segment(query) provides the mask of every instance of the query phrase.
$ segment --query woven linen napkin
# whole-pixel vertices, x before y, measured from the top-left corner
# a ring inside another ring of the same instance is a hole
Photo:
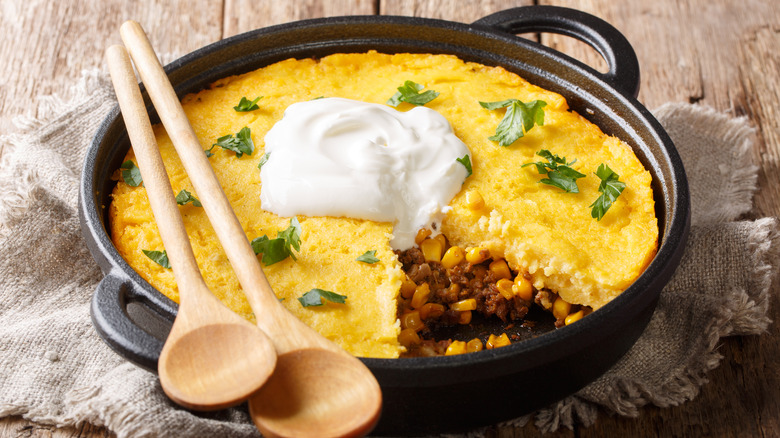
[[[258,435],[244,407],[200,415],[177,407],[165,397],[155,375],[126,362],[103,343],[90,324],[89,300],[102,276],[81,238],[77,215],[77,194],[84,154],[99,123],[116,103],[108,76],[98,70],[86,72],[64,100],[51,95],[40,99],[37,119],[19,119],[17,133],[0,137],[0,382],[0,416],[19,415],[37,422],[62,426],[87,422],[106,427],[120,436],[182,437],[211,436],[249,437]],[[767,326],[768,293],[777,262],[775,220],[734,221],[751,208],[757,169],[751,164],[752,132],[745,119],[731,119],[702,107],[682,104],[665,106],[654,112],[676,143],[688,171],[693,201],[693,227],[682,265],[662,294],[651,324],[633,348],[612,370],[576,394],[535,414],[535,424],[544,432],[594,422],[599,408],[623,415],[637,415],[638,409],[648,403],[665,407],[693,398],[706,381],[705,372],[717,366],[721,357],[716,349],[720,336],[760,334]],[[524,424],[531,415],[514,420],[513,424]]]

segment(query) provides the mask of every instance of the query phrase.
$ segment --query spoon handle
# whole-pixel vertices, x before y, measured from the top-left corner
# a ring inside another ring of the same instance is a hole
[[[275,296],[250,245],[245,233],[218,181],[201,145],[188,120],[179,100],[144,31],[137,22],[127,21],[120,28],[121,37],[131,56],[163,124],[202,203],[206,213],[228,257],[253,309],[257,313],[259,309],[266,311],[279,306]]]
[[[168,178],[156,141],[152,128],[129,57],[124,47],[115,44],[107,49],[106,54],[109,70],[117,97],[144,183],[156,222],[178,284],[180,289],[195,289],[193,282],[205,284],[203,280],[192,249],[176,202],[172,194],[173,190]],[[189,294],[182,294],[181,299],[189,298]]]

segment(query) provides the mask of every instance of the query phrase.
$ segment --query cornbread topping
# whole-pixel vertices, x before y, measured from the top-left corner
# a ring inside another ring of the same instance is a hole
[[[436,231],[450,201],[460,190],[467,175],[466,168],[457,160],[469,154],[467,146],[455,136],[449,123],[442,115],[431,109],[419,106],[403,113],[385,105],[361,102],[342,98],[322,98],[292,104],[285,111],[283,118],[272,127],[265,136],[265,151],[269,159],[261,167],[260,177],[263,182],[260,198],[263,209],[285,217],[298,215],[344,217],[394,223],[391,247],[404,250],[413,246],[417,230],[432,226]]]
[[[569,108],[564,96],[541,88],[504,69],[464,61],[450,55],[372,52],[333,54],[319,59],[287,59],[245,74],[219,79],[207,89],[183,97],[182,106],[281,304],[307,325],[356,356],[386,358],[462,353],[500,347],[522,338],[508,326],[522,329],[540,314],[560,327],[587,317],[631,286],[654,257],[659,236],[650,175],[627,143],[609,135]],[[133,169],[135,160],[131,149],[117,173],[108,216],[112,239],[121,256],[150,284],[176,302],[179,292],[172,271],[159,263],[164,250],[144,188]],[[163,126],[156,125],[155,134],[174,192],[181,194],[180,209],[200,269],[210,290],[233,311],[251,320],[255,318],[213,229],[221,226],[210,222]],[[435,233],[424,221],[409,250],[390,240],[399,233],[393,217],[368,220],[349,217],[345,207],[374,202],[378,213],[392,206],[372,197],[394,185],[403,191],[390,199],[439,193],[429,209],[444,215]],[[303,179],[281,185],[301,185],[283,201],[318,204],[343,203],[339,212],[269,210],[275,201],[260,198],[276,192],[274,167],[282,179],[315,173],[318,179],[308,188]],[[349,189],[325,200],[324,180],[347,180]],[[451,329],[451,325],[475,326],[486,318],[496,323],[473,339],[474,331]],[[411,129],[397,127],[396,115],[411,126],[430,124],[436,133],[414,135]],[[414,166],[427,186],[415,186],[412,176],[395,171]],[[349,113],[345,105],[371,107],[371,115]],[[295,120],[295,127],[283,129],[285,139],[275,140],[273,130]],[[443,136],[454,139],[447,146],[410,143],[435,141]],[[303,137],[307,143],[293,144],[292,135]],[[392,153],[388,142],[402,141]],[[391,125],[390,135],[376,126]]]

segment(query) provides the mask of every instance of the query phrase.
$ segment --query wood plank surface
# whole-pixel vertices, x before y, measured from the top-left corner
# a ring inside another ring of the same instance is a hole
[[[279,2],[271,0],[155,1],[107,0],[103,1],[7,0],[0,2],[0,134],[14,132],[12,119],[19,115],[36,116],[36,96],[55,93],[67,99],[82,70],[103,67],[103,51],[110,43],[119,43],[118,25],[128,17],[141,21],[160,53],[183,54],[204,45],[250,29],[307,18],[356,14],[386,14],[430,17],[470,23],[493,11],[540,2],[531,0],[460,1],[456,0],[302,0]],[[652,109],[666,102],[694,102],[748,118],[756,128],[758,147],[754,155],[759,168],[759,188],[750,217],[780,216],[780,69],[780,9],[774,0],[665,0],[616,2],[608,0],[543,0],[539,3],[573,7],[600,16],[623,32],[636,49],[642,70],[640,101]],[[638,418],[617,417],[601,412],[597,424],[547,435],[557,437],[638,436],[780,437],[780,328],[776,322],[761,336],[725,338],[718,350],[725,357],[719,367],[707,375],[709,382],[693,400],[671,408],[644,407]],[[59,429],[12,417],[0,420],[0,437],[96,437],[111,436],[105,429],[91,425]],[[570,54],[604,71],[605,64],[592,49],[567,37],[541,35],[541,42]],[[540,436],[532,423],[523,428],[495,427],[486,433],[493,437]],[[769,317],[779,321],[780,313],[775,298]],[[775,283],[772,296],[779,294]]]

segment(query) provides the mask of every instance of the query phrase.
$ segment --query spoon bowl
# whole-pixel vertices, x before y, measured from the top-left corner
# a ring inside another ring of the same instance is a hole
[[[233,406],[243,401],[266,382],[270,374],[257,364],[267,364],[275,352],[267,337],[253,325],[233,322],[221,322],[202,326],[177,333],[175,325],[170,334],[176,342],[167,342],[161,354],[158,369],[160,381],[166,395],[178,404],[191,409],[202,410],[216,410]],[[230,361],[224,364],[214,363],[219,360]]]
[[[277,370],[269,380],[249,401],[250,414],[264,436],[275,437],[296,437],[310,434],[309,424],[318,424],[321,429],[323,438],[362,435],[368,433],[379,419],[379,409],[374,410],[375,415],[360,415],[366,407],[381,405],[381,395],[371,387],[376,382],[369,370],[356,358],[321,349],[306,349],[291,352],[278,357]],[[335,410],[349,415],[334,415]]]

